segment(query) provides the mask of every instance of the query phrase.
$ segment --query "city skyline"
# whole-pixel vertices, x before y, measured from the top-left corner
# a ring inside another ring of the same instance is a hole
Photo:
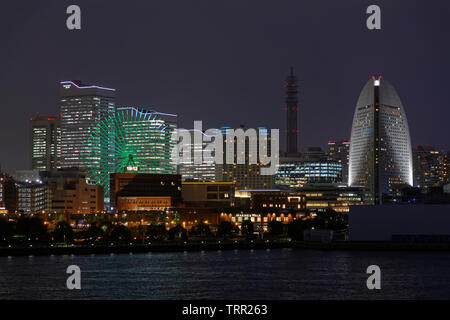
[[[323,142],[318,145],[307,144],[299,145],[298,148],[299,152],[296,156],[300,156],[302,152],[307,152],[308,148],[315,147],[320,147],[324,152],[328,152],[326,146],[330,144],[330,142],[337,141],[351,141],[349,133],[348,137],[339,138],[334,136],[329,138],[329,140]],[[60,121],[63,116],[60,109],[59,112],[55,112],[51,114],[47,114],[43,115],[38,113],[33,117],[28,118],[30,122],[28,125],[29,129],[31,130],[34,122],[39,120],[44,121],[53,121],[57,120]],[[81,80],[71,80],[67,81],[60,81],[61,88],[64,87],[65,83],[70,83],[75,85],[73,81],[79,81],[85,86],[94,90],[102,90],[104,89],[117,91],[115,89],[111,89],[101,86],[101,84],[87,84]],[[411,147],[412,149],[423,146],[432,147],[443,152],[449,152],[450,150],[442,148],[438,145],[432,143],[430,144],[419,144],[421,143],[414,144],[411,138]],[[280,156],[287,152],[286,143],[287,133],[283,131],[280,140],[280,145],[285,147],[280,150]],[[34,134],[30,131],[29,131],[29,139],[27,149],[30,150],[27,159],[30,163],[30,156],[32,153]],[[28,165],[26,167],[22,167],[10,170],[10,174],[18,170],[28,170],[33,168]],[[118,111],[125,108],[131,108],[126,105],[115,105],[114,109]],[[291,77],[296,74],[291,66],[289,76]],[[297,133],[298,136],[297,141],[302,139],[301,133]],[[297,121],[300,121],[301,117],[301,113],[297,115]],[[369,82],[376,77],[373,74],[368,81]],[[0,162],[0,168],[5,172],[9,172],[2,167]],[[54,115],[61,113],[59,117]],[[412,137],[413,133],[411,130],[410,134]],[[154,107],[145,107],[149,109]],[[177,117],[179,115],[173,115]],[[351,126],[350,128],[350,133],[351,133]],[[193,130],[192,128],[187,130]],[[379,76],[381,80],[381,75]]]
[[[403,6],[382,1],[381,5],[388,14],[383,15],[383,30],[372,32],[359,26],[365,22],[364,4],[330,4],[335,10],[335,16],[313,4],[306,5],[285,1],[261,5],[255,15],[248,4],[221,4],[219,12],[202,2],[198,13],[180,2],[190,15],[176,13],[173,18],[165,4],[132,3],[123,11],[114,4],[103,5],[80,1],[86,21],[79,33],[71,33],[66,29],[57,27],[61,22],[56,13],[65,8],[65,4],[29,4],[24,10],[27,17],[25,27],[37,24],[37,28],[22,28],[9,32],[11,28],[21,23],[4,16],[0,33],[8,43],[0,58],[17,68],[6,67],[0,79],[4,107],[0,109],[1,135],[9,134],[15,138],[4,141],[0,161],[3,169],[9,172],[28,168],[28,143],[27,120],[38,112],[43,115],[56,115],[59,108],[58,84],[61,80],[79,78],[87,82],[117,88],[117,105],[131,105],[153,106],[160,111],[179,114],[180,126],[189,128],[194,120],[203,120],[208,127],[219,127],[223,125],[256,127],[262,125],[284,132],[285,114],[281,111],[284,105],[283,83],[291,65],[295,68],[299,89],[299,151],[311,146],[326,148],[327,141],[349,138],[354,104],[365,79],[381,74],[394,82],[408,112],[413,146],[430,144],[446,150],[450,149],[445,123],[449,110],[443,107],[445,100],[446,75],[450,69],[450,62],[445,59],[450,47],[444,39],[446,2],[436,2],[432,9],[425,2],[414,1],[407,18],[402,14]],[[360,46],[388,43],[391,49],[357,55]],[[135,42],[138,28],[148,29],[148,41]],[[103,24],[112,17],[118,17],[119,11],[123,14],[120,25]],[[427,21],[433,21],[434,33],[422,30]],[[15,12],[20,8],[12,3],[6,5],[6,11]],[[150,12],[150,19],[143,17],[140,12]],[[20,50],[28,43],[34,50]],[[285,150],[284,139],[280,139],[281,149]],[[237,23],[229,24],[229,16]],[[419,24],[408,23],[418,19]],[[36,41],[42,42],[37,50]]]
[[[450,149],[448,89],[450,83],[449,0],[379,0],[375,2],[356,0],[163,1],[51,0],[44,1],[6,0],[0,12],[0,234],[0,300],[74,300],[141,300],[168,316],[224,318],[230,316],[277,319],[305,311],[305,302],[317,310],[317,301],[409,300],[450,299],[450,256]],[[332,307],[334,316],[343,313]]]

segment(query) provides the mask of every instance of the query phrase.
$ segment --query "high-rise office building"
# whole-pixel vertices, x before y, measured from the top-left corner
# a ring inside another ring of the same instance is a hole
[[[328,160],[336,161],[342,165],[342,181],[344,184],[348,184],[348,171],[349,161],[350,139],[343,139],[340,141],[329,141],[328,144],[329,148],[328,153]]]
[[[355,110],[352,127],[349,163],[349,186],[365,186],[369,203],[378,204],[382,203],[383,194],[392,194],[394,185],[413,185],[413,170],[411,145],[408,124],[404,108],[396,91],[392,85],[384,79],[372,77],[365,85],[359,97]]]
[[[206,147],[209,143],[209,140],[203,139],[201,144],[194,144],[194,134],[195,130],[191,130],[191,148],[190,146],[191,155],[190,159],[186,159],[186,160],[181,157],[178,166],[178,171],[182,178],[182,181],[188,181],[192,182],[196,181],[209,182],[221,181],[222,177],[222,173],[219,166],[215,164],[214,159],[210,159],[206,157],[203,157],[203,161],[199,164],[194,163],[194,154],[203,154]],[[205,137],[205,133],[200,131],[199,134]]]
[[[223,151],[224,158],[223,165],[218,165],[218,168],[221,168],[222,176],[222,181],[234,182],[236,189],[269,189],[273,188],[275,180],[275,175],[265,175],[261,174],[261,168],[268,165],[263,165],[258,158],[252,161],[249,157],[259,155],[261,145],[263,145],[262,141],[264,141],[267,149],[266,156],[271,155],[271,138],[270,131],[263,127],[258,127],[255,139],[256,146],[254,155],[250,151],[250,141],[249,136],[245,136],[244,143],[239,143],[235,135],[231,134],[231,128],[227,127],[222,127],[223,140],[224,144]],[[233,144],[233,163],[227,163],[227,144]],[[266,130],[266,135],[259,134],[259,130]],[[242,125],[239,129],[241,129],[245,132],[248,130]],[[241,158],[243,163],[239,163],[238,158]]]
[[[450,182],[450,178],[448,170],[449,162],[448,154],[442,150],[438,150],[432,146],[417,146],[417,148],[413,149],[413,163],[415,183],[416,186],[428,191],[430,187],[441,186],[449,182]]]
[[[77,167],[81,168],[86,167],[99,167],[100,163],[109,161],[110,155],[108,151],[104,152],[102,150],[112,150],[112,146],[90,145],[87,143],[93,131],[100,122],[107,117],[113,115],[115,110],[115,89],[91,85],[87,85],[75,80],[76,81],[65,81],[61,82],[61,167]],[[96,157],[84,156],[93,150],[98,151]],[[110,143],[110,139],[101,140],[102,143]]]
[[[284,85],[286,89],[286,98],[285,102],[286,118],[286,155],[289,156],[296,155],[298,151],[298,132],[299,134],[298,125],[298,96],[297,79],[294,74],[294,70],[292,66],[290,70],[290,75],[288,76]]]
[[[60,167],[60,143],[61,139],[60,128],[60,120],[56,117],[46,117],[38,116],[30,119],[29,123],[30,143],[30,166],[31,170],[42,171],[46,171],[53,170]]]

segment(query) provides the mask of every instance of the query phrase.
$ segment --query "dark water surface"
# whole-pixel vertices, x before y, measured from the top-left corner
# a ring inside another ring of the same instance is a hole
[[[267,250],[248,250],[166,253],[60,256],[0,257],[0,299],[450,299],[450,252],[389,252],[323,251],[284,249]],[[78,265],[81,269],[82,290],[67,290],[66,285],[66,268],[70,265]],[[366,286],[366,268],[373,263],[381,267],[381,290],[368,290]]]

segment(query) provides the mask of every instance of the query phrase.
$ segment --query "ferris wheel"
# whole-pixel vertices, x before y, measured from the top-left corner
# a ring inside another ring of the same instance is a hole
[[[82,153],[82,157],[88,170],[88,179],[103,186],[105,190],[105,194],[109,194],[109,174],[114,173],[133,172],[166,174],[175,173],[176,167],[171,155],[174,144],[172,137],[173,128],[156,112],[132,107],[121,107],[113,114],[103,117],[93,129]]]

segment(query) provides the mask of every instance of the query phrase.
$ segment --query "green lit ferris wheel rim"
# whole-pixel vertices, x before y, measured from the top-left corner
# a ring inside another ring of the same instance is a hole
[[[171,148],[173,147],[171,136],[173,129],[161,118],[157,112],[145,110],[133,107],[119,108],[114,114],[108,115],[99,120],[97,124],[93,129],[82,153],[82,158],[88,170],[88,179],[103,186],[107,195],[109,191],[109,177],[111,173],[135,171],[142,173],[174,173],[174,166],[170,160]]]

